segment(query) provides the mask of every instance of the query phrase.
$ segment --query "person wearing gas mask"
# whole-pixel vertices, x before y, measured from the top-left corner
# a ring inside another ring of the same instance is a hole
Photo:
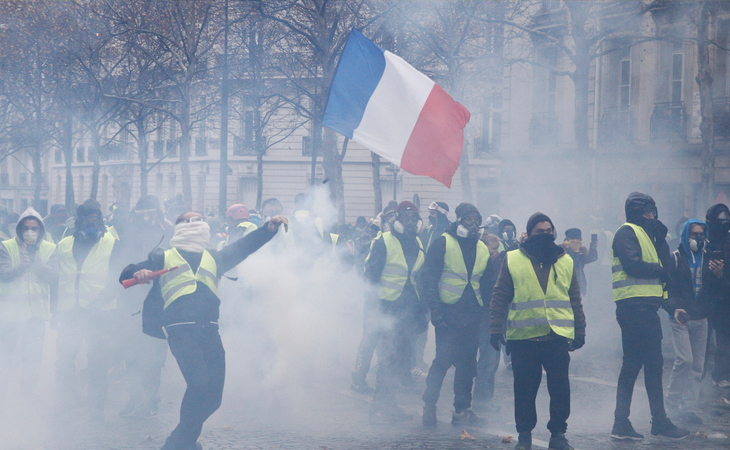
[[[283,214],[283,207],[281,203],[278,199],[274,198],[268,198],[262,202],[261,207],[261,217],[264,222],[268,222],[272,217],[279,216]]]
[[[151,253],[146,261],[128,266],[121,273],[119,282],[133,278],[140,283],[154,283],[145,300],[143,312],[143,331],[147,334],[167,341],[187,384],[180,411],[180,422],[164,443],[163,450],[185,450],[201,448],[197,441],[204,423],[221,405],[225,373],[225,353],[218,330],[220,300],[217,294],[218,282],[222,274],[237,265],[272,239],[282,224],[287,228],[287,219],[277,215],[246,238],[237,241],[219,251],[207,250],[211,230],[201,214],[188,211],[177,218],[169,250],[158,249]],[[159,277],[153,279],[153,270],[174,269]]]
[[[424,245],[424,249],[427,253],[431,244],[443,234],[450,224],[448,219],[449,207],[445,202],[432,202],[428,208],[429,214],[429,226],[424,229],[420,235],[420,239]]]
[[[580,288],[573,266],[573,261],[565,252],[564,248],[555,244],[555,228],[550,218],[543,213],[536,213],[528,219],[526,230],[527,237],[518,249],[508,252],[503,262],[493,293],[490,312],[491,344],[497,351],[506,342],[507,352],[511,354],[514,380],[515,422],[519,435],[516,450],[530,450],[532,446],[531,432],[538,423],[535,402],[544,370],[546,374],[550,399],[550,418],[547,427],[551,434],[549,448],[555,450],[572,450],[565,436],[568,418],[570,414],[569,351],[579,349],[585,344],[585,319],[580,294]]]
[[[142,325],[141,311],[146,294],[144,289],[125,290],[118,305],[122,338],[120,339],[127,375],[128,402],[118,414],[122,417],[136,417],[147,418],[156,416],[160,400],[159,393],[161,374],[167,354],[167,341],[152,338],[140,332]],[[132,210],[130,223],[128,229],[128,237],[134,237],[121,242],[124,248],[124,260],[129,261],[141,261],[157,248],[167,249],[173,234],[173,225],[164,218],[158,198],[152,195],[145,195],[140,198]]]
[[[454,410],[451,423],[455,425],[469,424],[474,425],[480,422],[471,408],[473,379],[477,374],[477,353],[479,345],[480,324],[484,311],[484,275],[489,259],[489,249],[479,238],[482,218],[476,207],[468,203],[462,203],[455,210],[457,219],[442,236],[435,240],[427,255],[419,285],[420,291],[431,312],[431,321],[435,327],[436,355],[426,378],[426,388],[422,397],[425,404],[423,412],[423,426],[432,427],[437,424],[436,406],[444,378],[451,366],[455,366],[454,391]]]
[[[499,224],[498,231],[499,237],[503,245],[505,251],[515,250],[519,247],[519,243],[516,232],[516,227],[512,221],[508,219],[503,219]]]
[[[55,251],[56,246],[44,239],[45,229],[43,221],[38,213],[31,207],[21,214],[16,229],[16,237],[3,241],[0,247],[0,404],[9,404],[3,400],[8,388],[9,376],[16,347],[21,348],[22,379],[20,389],[23,394],[32,397],[36,387],[41,367],[46,324],[50,317],[49,287],[56,282],[58,271],[58,263]]]
[[[382,421],[387,422],[409,420],[413,417],[404,412],[397,404],[396,395],[399,382],[408,378],[411,358],[411,344],[413,336],[424,331],[427,326],[425,317],[426,307],[420,300],[416,287],[415,278],[425,259],[422,245],[418,235],[422,222],[417,208],[412,202],[402,201],[396,208],[396,218],[392,226],[392,231],[386,231],[373,241],[370,252],[366,260],[364,274],[366,280],[376,286],[381,324],[381,340],[379,354],[380,363],[369,417],[371,421]]]
[[[118,270],[123,253],[122,245],[106,230],[98,202],[90,199],[77,208],[74,234],[63,239],[58,243],[57,250],[59,263],[58,296],[54,320],[57,324],[56,398],[59,417],[66,416],[66,411],[77,406],[79,397],[76,370],[76,359],[84,341],[86,341],[88,351],[87,386],[87,407],[92,421],[97,422],[103,421],[103,413],[106,397],[108,368],[114,360],[116,333],[118,327],[117,298],[122,292],[109,274]]]
[[[563,246],[566,252],[574,261],[574,267],[581,289],[581,296],[585,297],[587,290],[587,282],[584,269],[585,265],[595,262],[598,258],[598,240],[590,241],[590,250],[582,245],[582,234],[580,229],[576,228],[571,228],[565,231],[565,238],[563,242]]]
[[[373,224],[374,224],[380,228],[380,232],[383,233],[388,231],[392,231],[392,226],[396,219],[396,211],[398,204],[397,202],[391,200],[388,204],[378,216],[373,220]]]
[[[620,440],[641,440],[644,436],[635,431],[629,419],[631,401],[635,382],[643,365],[646,390],[652,417],[651,434],[676,439],[684,438],[690,433],[686,430],[675,426],[667,416],[664,406],[662,381],[663,361],[661,348],[662,334],[660,319],[657,312],[664,299],[664,284],[670,284],[673,264],[666,239],[667,227],[659,221],[656,204],[650,196],[634,191],[627,198],[625,204],[626,222],[615,233],[612,245],[613,257],[612,275],[614,300],[616,305],[616,319],[621,329],[623,353],[623,362],[618,381],[612,438]]]
[[[711,277],[719,280],[722,276],[722,269],[716,261],[710,259],[705,252],[707,225],[699,220],[692,219],[685,222],[680,235],[680,244],[670,260],[672,271],[672,281],[668,288],[668,297],[663,306],[669,315],[675,359],[666,396],[666,406],[669,417],[692,424],[703,424],[702,419],[696,414],[696,410],[704,368],[708,332],[707,309],[710,284],[707,279]]]
[[[717,387],[730,388],[730,279],[725,272],[725,262],[728,256],[728,245],[730,225],[730,210],[725,204],[715,204],[709,208],[706,214],[706,222],[708,226],[709,240],[706,254],[712,265],[719,267],[724,276],[718,280],[708,278],[709,289],[713,294],[710,299],[709,324],[714,331],[716,340],[715,361],[712,378]]]

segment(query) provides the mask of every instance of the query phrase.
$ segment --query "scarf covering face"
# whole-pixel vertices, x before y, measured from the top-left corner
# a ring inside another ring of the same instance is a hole
[[[208,223],[202,221],[198,222],[182,222],[176,225],[174,229],[174,234],[170,242],[170,246],[177,249],[196,253],[202,253],[208,246],[210,239],[210,227]]]
[[[521,245],[535,260],[542,264],[552,265],[558,260],[559,255],[563,253],[563,249],[554,243],[554,234],[539,234],[531,236]]]
[[[578,239],[569,239],[571,240],[566,240],[565,243],[572,251],[576,252],[576,253],[580,251],[582,244],[582,240]]]

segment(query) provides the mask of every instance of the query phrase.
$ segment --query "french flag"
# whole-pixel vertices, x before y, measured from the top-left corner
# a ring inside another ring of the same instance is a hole
[[[460,160],[464,135],[463,130],[470,118],[470,112],[450,96],[440,87],[401,58],[379,47],[357,30],[353,29],[344,48],[331,86],[323,120],[323,124],[371,150],[388,161],[413,174],[429,176],[449,187]]]

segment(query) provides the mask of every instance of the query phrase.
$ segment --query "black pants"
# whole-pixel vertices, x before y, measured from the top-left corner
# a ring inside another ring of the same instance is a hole
[[[570,357],[568,351],[568,341],[562,337],[545,341],[517,340],[509,340],[506,347],[511,356],[514,379],[515,417],[517,433],[529,433],[534,429],[537,423],[537,415],[535,402],[542,378],[543,367],[547,376],[547,385],[550,398],[550,419],[547,425],[548,430],[552,433],[564,433],[567,429],[567,420],[570,414],[570,396],[569,369]]]
[[[662,333],[660,319],[656,311],[652,309],[629,309],[617,308],[616,316],[622,332],[623,362],[618,381],[616,401],[615,420],[621,422],[629,421],[630,408],[635,382],[642,367],[644,368],[645,385],[649,401],[652,418],[655,422],[666,417],[663,400],[662,378],[663,368],[663,359],[661,349]]]
[[[171,326],[167,327],[169,349],[175,358],[187,384],[180,411],[180,422],[167,439],[163,448],[167,450],[194,449],[197,440],[201,433],[204,422],[220,407],[225,377],[225,353],[216,324],[209,323]]]
[[[85,340],[88,348],[88,367],[86,371],[86,378],[88,383],[87,396],[87,406],[92,414],[102,414],[105,405],[107,390],[107,374],[111,363],[115,358],[114,338],[117,326],[115,311],[95,311],[79,308],[58,312],[59,316],[58,324],[56,374],[57,403],[60,409],[64,410],[74,406],[79,402],[78,381],[76,373],[76,359]]]
[[[373,396],[373,402],[378,403],[396,405],[396,393],[400,381],[408,378],[410,374],[411,342],[413,327],[403,320],[393,317],[392,326],[381,331],[381,340],[379,352],[379,365],[376,378],[376,384]]]
[[[422,398],[427,405],[433,405],[437,403],[444,378],[451,366],[455,366],[454,391],[454,406],[456,411],[460,412],[471,407],[473,380],[477,373],[477,353],[479,345],[479,335],[480,327],[478,323],[464,327],[439,327],[435,329],[436,355],[426,378],[426,388]]]
[[[364,311],[363,332],[363,336],[359,346],[356,358],[355,369],[352,375],[353,383],[359,385],[364,382],[369,372],[373,356],[381,338],[381,327],[378,318],[378,304],[373,301],[366,301]]]
[[[715,329],[716,342],[715,361],[714,369],[712,375],[713,380],[717,382],[730,380],[730,333],[724,329]]]

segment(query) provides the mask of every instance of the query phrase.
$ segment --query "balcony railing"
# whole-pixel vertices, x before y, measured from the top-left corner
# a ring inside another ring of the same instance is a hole
[[[686,139],[686,116],[685,107],[683,102],[663,102],[659,103],[655,103],[655,108],[650,120],[650,129],[651,139],[655,141],[674,141]]]
[[[533,114],[530,124],[530,144],[533,146],[557,146],[559,137],[559,123],[555,115],[550,113],[541,113],[537,114]]]
[[[599,124],[599,141],[600,145],[618,145],[631,142],[632,138],[632,115],[630,110],[616,107],[605,108]]]

